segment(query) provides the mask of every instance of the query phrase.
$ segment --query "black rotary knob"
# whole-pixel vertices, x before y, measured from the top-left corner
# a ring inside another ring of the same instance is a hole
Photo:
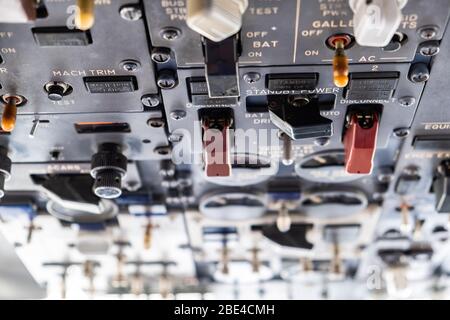
[[[99,146],[99,151],[93,155],[91,162],[91,176],[95,179],[93,187],[93,190],[96,195],[101,198],[110,199],[118,198],[122,193],[122,178],[126,175],[127,167],[127,158],[122,153],[121,146],[113,143],[105,143]]]

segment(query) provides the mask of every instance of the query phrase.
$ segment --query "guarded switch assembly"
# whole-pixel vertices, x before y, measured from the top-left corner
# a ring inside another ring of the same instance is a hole
[[[357,43],[362,46],[375,47],[386,47],[389,43],[400,26],[402,19],[402,10],[409,0],[373,0],[369,1],[365,0],[349,0],[349,3],[354,13],[353,21],[354,23],[354,32]]]
[[[394,299],[450,295],[448,260],[450,256],[450,80],[447,67],[450,57],[449,0],[316,0],[0,0],[0,107],[3,114],[0,133],[0,241],[16,249],[16,253],[32,268],[17,281],[18,290],[0,290],[0,300],[4,294],[33,294],[29,273],[37,278],[33,286],[48,290],[48,299],[67,291],[67,296],[85,299],[132,297],[173,298],[194,296],[206,299],[243,297],[293,299],[308,297],[324,299]],[[170,313],[190,316],[195,310],[183,307]],[[56,266],[55,272],[42,272],[42,266]],[[29,246],[32,230],[38,235]],[[272,307],[259,311],[273,315]],[[374,262],[377,268],[366,272]]]
[[[344,140],[346,172],[350,174],[371,174],[373,167],[373,160],[375,155],[378,131],[379,127],[379,113],[376,111],[351,111],[347,116],[346,130],[344,136]]]

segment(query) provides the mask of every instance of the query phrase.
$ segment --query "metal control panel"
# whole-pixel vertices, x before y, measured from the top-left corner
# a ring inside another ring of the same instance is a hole
[[[448,65],[450,60],[450,35],[447,26],[450,15],[450,0],[391,0],[250,0],[246,1],[146,0],[30,0],[0,11],[0,97],[2,117],[0,135],[0,231],[30,258],[23,263],[47,268],[98,270],[88,275],[101,278],[100,296],[143,292],[165,298],[181,294],[214,294],[221,298],[245,298],[256,284],[263,284],[286,299],[294,296],[280,287],[286,283],[323,287],[321,293],[308,298],[326,298],[329,286],[346,286],[336,298],[399,297],[425,297],[447,290],[447,278],[450,273],[448,217],[450,210],[450,126]],[[375,272],[380,276],[379,285],[361,287]],[[49,254],[46,246],[53,238],[57,254]],[[136,287],[130,279],[137,274],[140,286]],[[422,289],[422,281],[438,285]],[[46,281],[56,281],[58,272]],[[112,264],[118,267],[111,276]],[[0,9],[8,3],[0,0]]]

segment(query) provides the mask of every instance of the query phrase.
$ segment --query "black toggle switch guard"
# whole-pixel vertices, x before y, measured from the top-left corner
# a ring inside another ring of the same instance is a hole
[[[268,97],[269,110],[271,121],[279,128],[293,139],[295,140],[311,138],[326,137],[331,136],[333,131],[332,120],[323,117],[320,113],[321,109],[326,106],[328,107],[333,106],[334,102],[329,101],[331,104],[327,105],[328,101],[323,101],[317,97],[311,98],[292,95],[272,95]]]

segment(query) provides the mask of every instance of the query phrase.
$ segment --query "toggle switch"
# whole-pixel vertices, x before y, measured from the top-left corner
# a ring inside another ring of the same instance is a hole
[[[232,111],[223,109],[215,109],[213,110],[206,110],[200,115],[203,131],[203,146],[204,150],[205,172],[207,177],[227,177],[231,176],[230,140],[230,130],[233,123]]]
[[[354,32],[357,43],[362,46],[375,47],[386,47],[394,36],[400,25],[402,20],[402,14],[401,9],[407,4],[408,0],[373,0],[369,1],[365,0],[349,0],[350,6],[354,13],[353,21],[354,25]]]
[[[37,132],[39,127],[42,124],[46,124],[47,126],[50,122],[49,120],[45,120],[35,119],[32,123],[32,127],[30,131],[29,136],[31,138],[35,138]]]
[[[143,242],[144,248],[145,250],[149,250],[152,246],[153,234],[153,229],[158,228],[152,222],[151,218],[149,215],[147,223],[145,226],[144,237]]]
[[[435,194],[435,208],[438,213],[450,213],[450,160],[444,160],[437,169],[438,173],[436,178],[433,184],[433,190]]]
[[[210,98],[239,97],[240,93],[238,72],[239,46],[239,40],[237,34],[220,42],[215,42],[206,38],[203,39],[205,62],[205,67],[208,92]]]
[[[83,31],[85,31],[91,29],[94,24],[95,20],[95,0],[77,0],[77,8],[75,20],[75,24],[77,28]]]
[[[11,132],[15,129],[17,113],[17,108],[23,104],[25,100],[24,98],[19,96],[13,95],[3,95],[2,98],[4,104],[5,104],[2,116],[1,125],[2,130],[6,132]]]
[[[285,233],[289,231],[291,227],[292,223],[292,220],[289,213],[289,209],[286,202],[282,201],[279,210],[276,222],[277,227],[280,232]]]
[[[344,137],[346,172],[350,174],[371,174],[373,167],[373,161],[376,149],[376,145],[379,125],[379,114],[376,112],[356,112],[348,114],[347,128]]]
[[[242,26],[242,17],[248,6],[248,0],[187,0],[187,23],[190,28],[206,38],[216,42],[220,42],[239,32]]]
[[[402,233],[402,234],[406,235],[410,233],[412,229],[411,220],[411,209],[413,208],[406,203],[402,203],[399,208],[400,210],[401,218],[401,222],[400,229]]]
[[[333,59],[333,79],[334,83],[337,87],[342,88],[346,87],[349,81],[349,61],[345,51],[348,48],[352,45],[353,40],[351,36],[346,34],[339,34],[331,36],[327,40],[327,44],[329,48],[334,50],[335,52]]]

